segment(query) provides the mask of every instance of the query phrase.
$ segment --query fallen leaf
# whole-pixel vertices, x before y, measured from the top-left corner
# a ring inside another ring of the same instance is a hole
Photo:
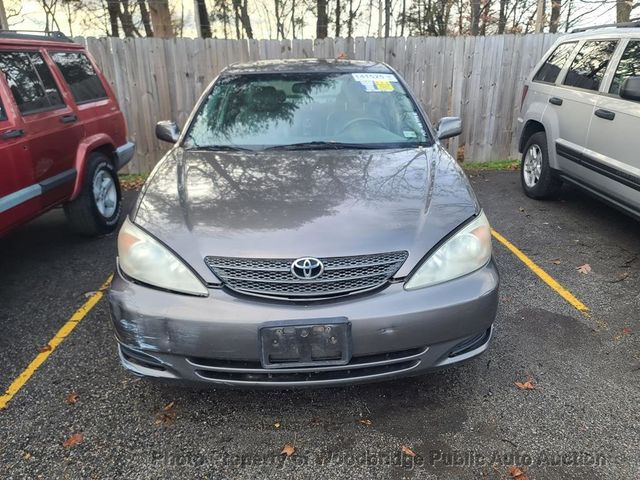
[[[23,459],[27,461],[31,459],[32,458],[32,454],[28,452],[25,452],[23,455]]]
[[[411,449],[410,448],[405,446],[401,446],[401,452],[410,457],[416,457],[416,453]]]
[[[280,422],[276,422],[275,424],[274,422],[274,427],[277,429],[281,427],[281,426]]]
[[[624,327],[622,331],[623,335],[627,335],[632,334],[632,329],[629,327]]]
[[[83,294],[85,298],[89,298],[93,296],[98,292],[95,291],[88,291]]]
[[[527,480],[527,477],[522,469],[516,466],[511,466],[508,471],[509,475],[514,479],[521,480]]]
[[[53,350],[52,349],[51,345],[47,344],[43,346],[42,345],[39,349],[39,352],[43,353],[49,351]]]
[[[519,382],[515,381],[514,384],[518,389],[523,390],[534,390],[536,387],[532,379],[530,377],[527,381],[523,382]]]
[[[592,270],[591,266],[589,264],[585,264],[578,267],[577,266],[577,271],[583,274],[589,274]]]
[[[559,259],[554,259],[550,261],[552,262],[550,263],[552,263],[556,265],[557,265],[561,264],[561,260]]]
[[[370,426],[372,425],[372,421],[368,419],[362,419],[358,422],[364,425]]]
[[[160,412],[156,415],[156,419],[155,424],[162,424],[167,425],[172,424],[175,419],[176,415],[174,409],[175,405],[175,401],[172,401],[164,406]]]
[[[81,433],[75,433],[72,435],[67,439],[63,442],[63,447],[67,448],[70,447],[77,445],[83,442],[84,438],[83,434]]]
[[[295,448],[292,444],[288,443],[286,444],[285,444],[280,454],[285,456],[288,457],[292,456],[295,452]]]
[[[67,403],[71,405],[73,405],[77,403],[79,399],[79,395],[75,392],[72,392],[68,394],[67,399]]]

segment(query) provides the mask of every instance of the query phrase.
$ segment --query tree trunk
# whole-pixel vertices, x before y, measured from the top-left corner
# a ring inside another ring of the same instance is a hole
[[[125,37],[134,37],[135,32],[135,28],[130,10],[129,9],[129,4],[128,0],[121,0],[121,4],[119,8],[119,16],[122,27]]]
[[[233,5],[236,15],[240,17],[240,22],[247,38],[252,40],[253,36],[252,26],[248,12],[247,0],[233,0]]]
[[[507,0],[499,0],[499,7],[498,30],[497,34],[504,34],[506,29],[507,18],[507,14],[506,10],[507,6]]]
[[[545,9],[545,0],[538,0],[537,3],[535,30],[536,33],[542,33],[544,29]]]
[[[401,25],[400,36],[403,37],[404,35],[406,20],[406,0],[402,0],[402,2],[401,19],[400,17]]]
[[[3,0],[0,0],[0,29],[4,30],[8,30],[9,28],[8,24],[7,17],[4,5]]]
[[[138,3],[140,11],[141,18],[145,32],[146,37],[153,37],[153,32],[149,15],[145,0],[138,0]]]
[[[198,26],[197,24],[199,36],[202,38],[211,38],[212,36],[211,26],[209,18],[209,15],[205,0],[196,0],[197,12]]]
[[[385,0],[384,2],[385,14],[385,38],[388,38],[390,36],[391,18],[391,0]]]
[[[317,14],[316,37],[319,39],[325,39],[328,35],[328,23],[327,4],[327,0],[317,0]]]
[[[471,26],[470,24],[471,35],[475,36],[479,35],[480,15],[481,7],[480,0],[471,0]]]
[[[169,8],[168,0],[148,0],[150,15],[155,35],[160,38],[171,38],[175,36],[171,19],[171,14]]]
[[[561,0],[552,0],[551,4],[550,26],[549,31],[551,33],[558,33],[559,24],[561,9]]]
[[[107,0],[107,9],[109,17],[110,31],[110,37],[119,37],[119,29],[118,20],[120,11],[119,0]]]
[[[296,19],[295,15],[296,9],[296,0],[292,0],[291,9],[291,35],[292,39],[296,39],[296,29],[295,31],[296,23]]]
[[[633,2],[630,0],[616,0],[616,19],[617,23],[624,23],[630,21],[630,15],[633,8]]]
[[[340,37],[341,29],[341,10],[342,6],[341,4],[341,0],[336,0],[335,15],[335,37],[338,38]]]

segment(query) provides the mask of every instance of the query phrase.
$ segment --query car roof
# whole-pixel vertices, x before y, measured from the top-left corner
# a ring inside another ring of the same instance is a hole
[[[238,64],[234,64],[224,69],[221,75],[253,74],[272,73],[308,73],[317,72],[354,73],[358,72],[377,73],[393,73],[392,69],[387,65],[381,62],[362,61],[338,59],[287,59],[285,60],[264,60]]]
[[[27,32],[7,30],[0,30],[0,47],[35,47],[66,48],[83,49],[83,46],[74,42],[70,38],[59,32],[50,32],[50,33],[26,31]]]
[[[607,26],[603,26],[599,28],[576,29],[572,32],[559,38],[558,42],[562,42],[572,40],[607,38],[640,38],[640,22],[635,26],[620,27],[615,25]]]

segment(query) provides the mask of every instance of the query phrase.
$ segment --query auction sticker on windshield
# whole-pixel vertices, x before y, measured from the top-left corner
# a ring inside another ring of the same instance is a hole
[[[364,87],[366,92],[390,92],[395,90],[391,82],[398,82],[397,78],[392,74],[370,73],[353,73],[352,76],[357,81]]]

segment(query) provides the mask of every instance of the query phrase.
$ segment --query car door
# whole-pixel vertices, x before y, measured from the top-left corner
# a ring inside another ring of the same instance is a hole
[[[76,151],[83,134],[81,125],[77,124],[77,114],[64,98],[42,53],[36,50],[2,50],[0,54],[0,69],[5,75],[7,83],[18,111],[22,118],[22,127],[28,150],[34,183],[40,188],[40,208],[45,209],[69,197],[72,192],[76,175],[75,166]]]
[[[587,136],[599,96],[599,91],[607,69],[617,45],[618,40],[586,40],[579,48],[568,68],[560,86],[557,90],[557,98],[551,98],[548,110],[554,109],[557,113],[558,135],[554,142],[559,168],[571,176],[584,179],[590,175],[581,165],[580,160],[587,142]]]
[[[26,221],[36,215],[40,209],[40,188],[34,185],[33,171],[31,165],[27,142],[22,128],[21,121],[10,99],[8,88],[0,77],[0,235],[4,233],[13,227]]]
[[[622,53],[612,73],[607,91],[598,99],[590,127],[584,161],[586,166],[594,171],[595,187],[620,200],[640,208],[640,135],[640,102],[622,99],[619,94],[623,82],[630,76],[640,76],[640,39],[630,39],[622,48]]]

